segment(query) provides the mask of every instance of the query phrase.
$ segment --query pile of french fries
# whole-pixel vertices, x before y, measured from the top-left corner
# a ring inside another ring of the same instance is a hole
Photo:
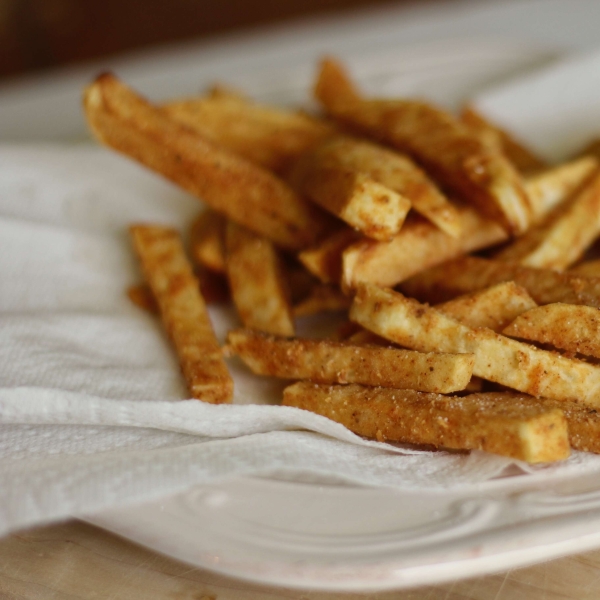
[[[205,95],[154,106],[110,74],[101,75],[85,91],[84,104],[89,125],[99,141],[151,168],[209,205],[191,226],[188,252],[177,231],[155,224],[137,224],[130,231],[147,283],[128,290],[132,301],[159,314],[176,350],[191,396],[207,402],[231,403],[234,385],[224,358],[236,355],[256,374],[293,381],[283,394],[283,404],[325,415],[358,434],[380,440],[465,450],[478,449],[533,463],[565,460],[571,448],[600,453],[600,261],[582,260],[600,234],[600,171],[594,153],[583,153],[568,162],[551,166],[468,106],[459,117],[419,100],[364,98],[339,62],[328,58],[321,63],[314,91],[324,113],[316,116],[257,105],[236,91],[216,86]],[[300,338],[295,335],[297,318],[329,311],[348,311],[348,321],[331,340]],[[232,300],[244,328],[231,331],[224,349],[216,341],[206,304]]]

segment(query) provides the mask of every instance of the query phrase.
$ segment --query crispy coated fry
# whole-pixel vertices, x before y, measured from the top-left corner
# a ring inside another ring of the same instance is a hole
[[[146,283],[130,286],[127,290],[127,295],[133,304],[145,311],[154,314],[159,314],[160,310],[152,291]]]
[[[210,204],[213,208],[286,248],[299,249],[314,243],[328,226],[328,217],[296,194],[289,186],[269,172],[203,138],[198,134],[168,117],[164,112],[150,104],[109,74],[99,76],[85,91],[84,104],[88,121],[93,132],[99,140],[156,171]]]
[[[582,262],[575,266],[569,269],[568,273],[584,277],[596,278],[600,277],[600,259],[595,259]]]
[[[593,407],[600,407],[600,367],[581,361],[569,359],[559,354],[540,350],[532,346],[513,340],[486,328],[472,329],[445,315],[439,311],[396,292],[371,285],[364,285],[358,288],[350,313],[350,318],[364,327],[403,346],[424,352],[469,352],[475,354],[474,375],[537,397],[545,397],[557,400],[574,400]]]
[[[344,295],[337,286],[326,284],[316,284],[305,298],[293,307],[294,316],[298,317],[312,315],[324,312],[345,310],[349,308],[351,300],[348,296]]]
[[[316,82],[314,88],[314,96],[326,107],[337,105],[360,100],[360,94],[342,66],[336,59],[329,57],[325,57],[320,63]]]
[[[245,326],[275,334],[290,336],[294,335],[294,324],[289,292],[282,271],[280,260],[273,245],[266,239],[232,222],[228,222],[226,230],[227,273],[234,303],[241,320]]]
[[[190,246],[192,258],[195,263],[219,273],[225,273],[226,266],[225,261],[224,236],[226,220],[221,214],[211,210],[207,210],[202,213],[194,222],[191,229],[191,235]]]
[[[492,148],[467,126],[451,115],[424,102],[406,100],[388,101],[370,101],[354,97],[349,92],[340,98],[321,93],[317,97],[331,115],[343,122],[385,141],[399,150],[411,154],[443,183],[453,189],[465,199],[475,204],[484,214],[500,223],[509,233],[520,234],[528,228],[532,218],[531,207],[519,173],[500,152]],[[329,87],[322,82],[327,78],[327,72],[321,71],[316,94]],[[343,72],[342,67],[338,65],[337,72]]]
[[[513,394],[474,394],[462,397],[451,397],[414,391],[364,387],[359,385],[331,386],[301,382],[285,388],[283,404],[315,412],[340,423],[359,435],[385,441],[425,444],[456,449],[479,449],[532,463],[562,460],[570,455],[566,421],[561,409],[542,406],[534,400]]]
[[[469,207],[458,207],[461,223],[461,234],[459,238],[452,238],[427,221],[419,217],[408,219],[401,231],[390,242],[377,242],[370,240],[361,240],[345,248],[342,253],[342,289],[352,289],[362,282],[368,282],[383,286],[394,286],[422,270],[468,252],[484,248],[506,239],[506,234],[502,228],[495,223],[480,216],[478,212]]]
[[[314,246],[299,253],[298,258],[308,271],[317,277],[324,283],[339,283],[342,275],[342,253],[349,246],[360,239],[360,235],[355,231],[345,226],[333,233]]]
[[[432,392],[451,392],[464,389],[471,377],[474,359],[473,354],[452,354],[424,353],[401,349],[354,345],[326,340],[296,339],[290,340],[269,336],[246,330],[237,330],[229,333],[228,338],[229,350],[234,352],[251,368],[254,373],[288,379],[305,379],[325,383],[360,383],[366,385],[413,389]]]
[[[596,308],[560,303],[555,303],[532,309],[520,315],[509,325],[503,331],[504,335],[545,343],[567,351],[600,358],[600,311]]]
[[[172,118],[197,132],[206,139],[226,148],[255,163],[277,172],[283,172],[301,154],[335,132],[335,127],[327,122],[304,114],[258,105],[238,97],[220,93],[209,97],[187,99],[168,103],[161,108]]]
[[[600,308],[600,279],[586,277],[566,272],[561,273],[548,269],[541,269],[525,267],[515,263],[484,259],[476,257],[463,257],[422,272],[401,284],[402,292],[425,301],[434,303],[446,301],[459,295],[479,290],[504,281],[513,281],[526,289],[535,302],[542,305],[558,302],[580,305],[585,305]]]
[[[561,205],[541,223],[528,231],[494,256],[499,260],[515,261],[525,266],[562,270],[579,260],[584,253],[600,233],[600,175],[597,175],[566,203]]]
[[[525,289],[511,281],[495,285],[480,291],[464,295],[435,307],[438,310],[472,328],[487,327],[499,333],[518,316],[538,306]]]
[[[180,239],[175,231],[164,227],[139,225],[131,228],[134,245],[140,259],[144,273],[159,307],[164,326],[176,349],[184,376],[193,397],[211,403],[222,403],[231,402],[233,391],[233,383],[226,366],[218,343],[215,337],[199,286],[185,255]]]
[[[486,141],[500,150],[521,173],[531,173],[546,168],[547,164],[544,160],[534,154],[534,152],[515,139],[511,134],[496,125],[493,124],[471,106],[466,106],[461,113],[461,120],[473,130],[483,137]]]
[[[534,222],[538,222],[543,219],[554,209],[569,197],[585,183],[598,168],[598,161],[591,157],[583,157],[545,170],[526,179],[525,187],[531,203],[534,217]]]
[[[301,160],[297,168],[301,172],[296,174],[296,179],[307,178],[305,171],[313,172],[318,169],[342,169],[360,173],[396,192],[410,201],[414,209],[451,236],[456,237],[460,234],[460,218],[456,209],[438,189],[435,185],[415,163],[406,156],[371,143],[344,136],[336,136],[320,144]],[[309,188],[305,191],[311,195]]]

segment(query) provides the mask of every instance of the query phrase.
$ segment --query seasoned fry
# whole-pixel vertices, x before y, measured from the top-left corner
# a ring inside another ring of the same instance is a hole
[[[582,262],[575,266],[569,269],[568,273],[584,277],[596,278],[600,277],[600,259],[595,259]]]
[[[342,275],[342,254],[345,249],[355,242],[360,239],[360,235],[354,230],[344,226],[333,233],[314,246],[299,253],[298,258],[308,271],[314,275],[324,283],[339,283]]]
[[[234,303],[241,320],[247,327],[285,336],[294,336],[294,324],[289,291],[282,273],[280,259],[271,243],[266,239],[232,222],[228,222],[226,230],[227,273]]]
[[[340,98],[322,94],[317,97],[333,117],[387,142],[398,150],[407,152],[422,164],[442,182],[470,202],[474,203],[485,215],[501,224],[509,233],[520,234],[526,231],[532,219],[532,210],[519,173],[500,152],[492,148],[467,126],[448,113],[423,102],[407,100],[387,101],[371,101],[355,98],[349,93]],[[320,72],[317,93],[328,87],[323,82],[328,73]],[[338,72],[344,72],[339,65]]]
[[[326,107],[343,104],[360,100],[360,93],[348,76],[345,70],[339,62],[335,59],[330,57],[325,57],[320,63],[316,82],[314,88],[314,96]]]
[[[233,382],[225,364],[219,345],[215,337],[202,296],[178,235],[174,230],[164,227],[139,225],[130,228],[135,249],[140,259],[144,273],[159,307],[164,326],[176,349],[183,374],[191,394],[195,398],[215,404],[231,402],[233,393]]]
[[[171,102],[161,108],[170,117],[195,131],[205,138],[257,164],[280,173],[284,172],[301,154],[336,132],[334,125],[320,119],[296,112],[282,110],[255,104],[240,97],[220,93],[207,97],[187,99]]]
[[[396,292],[371,285],[363,285],[358,288],[350,313],[350,318],[364,327],[402,346],[424,352],[434,351],[455,353],[466,352],[475,354],[474,375],[534,396],[560,400],[578,401],[592,407],[600,407],[600,367],[585,362],[567,358],[559,354],[540,350],[532,346],[513,340],[486,328],[472,329],[445,315],[439,311]]]
[[[486,327],[499,333],[518,316],[538,306],[525,289],[511,281],[495,285],[480,291],[464,295],[442,304],[438,304],[435,308],[443,313],[472,328]]]
[[[525,188],[531,202],[535,223],[543,220],[549,213],[581,187],[594,173],[598,168],[598,161],[591,157],[583,157],[543,171],[526,179]]]
[[[517,169],[519,171],[524,174],[539,171],[547,167],[546,162],[531,150],[518,141],[509,133],[498,126],[493,124],[471,106],[465,106],[461,114],[461,120],[474,131],[481,135],[489,144],[498,148]]]
[[[424,353],[401,349],[354,345],[326,340],[297,339],[289,340],[277,338],[246,330],[236,330],[228,334],[228,350],[238,355],[256,374],[291,379],[304,379],[324,383],[360,383],[366,385],[413,389],[432,392],[451,392],[464,389],[471,377],[474,359],[473,354],[454,354]]]
[[[321,143],[299,161],[294,178],[310,197],[310,189],[301,184],[308,178],[306,171],[313,174],[317,170],[336,169],[360,173],[396,192],[409,201],[414,209],[449,235],[456,237],[460,234],[460,217],[457,210],[426,175],[415,163],[406,156],[371,143],[345,136],[336,136]]]
[[[504,335],[545,343],[567,351],[600,358],[600,311],[596,308],[560,303],[555,303],[532,309],[520,315],[509,325],[503,331]]]
[[[494,256],[499,260],[515,261],[525,266],[562,270],[579,260],[584,253],[600,233],[600,173],[596,176],[568,201],[560,206],[541,223],[531,229]]]
[[[329,226],[329,217],[297,195],[288,185],[266,170],[218,146],[170,118],[162,111],[141,98],[110,74],[103,74],[86,89],[84,100],[85,110],[90,127],[100,141],[133,158],[181,186],[233,220],[265,236],[285,248],[300,249],[314,243]]]
[[[190,247],[192,259],[196,264],[210,269],[219,273],[225,273],[226,266],[225,259],[224,238],[226,219],[220,214],[211,210],[207,210],[202,213],[194,222],[191,228],[191,234]]]
[[[155,298],[148,284],[141,284],[130,286],[127,290],[127,295],[133,304],[145,311],[154,314],[159,314],[160,310]]]
[[[562,302],[570,304],[585,305],[600,308],[600,279],[586,277],[566,272],[561,273],[548,269],[525,267],[515,263],[492,260],[469,256],[448,262],[418,274],[403,283],[401,287],[403,292],[420,300],[434,303],[443,302],[462,294],[476,291],[495,284],[507,281],[513,281],[526,289],[535,302],[540,305]]]
[[[390,242],[377,242],[369,240],[361,240],[345,248],[342,254],[342,287],[346,290],[354,289],[360,282],[367,282],[382,286],[394,286],[422,270],[468,252],[487,247],[506,239],[506,234],[500,226],[489,220],[480,216],[478,212],[469,207],[458,207],[461,223],[461,234],[459,238],[452,238],[430,223],[419,217],[408,219],[401,231]]]
[[[293,312],[295,317],[307,316],[324,312],[339,311],[348,309],[352,300],[347,296],[343,294],[337,286],[326,284],[316,284],[307,296],[293,307]]]
[[[532,463],[558,461],[567,458],[570,454],[566,420],[561,410],[543,406],[532,399],[513,394],[474,394],[461,397],[451,397],[414,391],[364,387],[359,385],[331,386],[301,382],[285,388],[283,404],[312,411],[338,422],[359,435],[385,441],[425,444],[456,449],[479,449]]]

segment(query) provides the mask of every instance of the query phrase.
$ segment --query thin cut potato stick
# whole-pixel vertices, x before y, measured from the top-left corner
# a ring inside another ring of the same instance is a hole
[[[600,233],[600,174],[598,174],[566,203],[562,204],[541,223],[533,227],[522,236],[495,255],[495,259],[515,261],[525,266],[562,270],[579,260],[584,253]]]
[[[354,289],[360,282],[367,282],[382,286],[394,286],[422,270],[463,254],[490,246],[506,239],[506,234],[502,228],[494,222],[481,216],[474,208],[464,206],[458,208],[461,224],[461,234],[459,238],[452,238],[429,222],[419,217],[409,218],[399,233],[388,242],[378,242],[370,240],[361,240],[345,248],[342,253],[342,286],[344,290]]]
[[[538,156],[531,150],[518,141],[509,133],[497,125],[493,124],[471,106],[465,106],[461,114],[461,120],[468,126],[486,139],[491,144],[496,146],[521,173],[532,173],[546,168],[547,164],[542,158]]]
[[[345,70],[337,60],[331,57],[326,57],[320,62],[317,79],[314,88],[314,94],[315,98],[319,99],[325,107],[361,100],[360,93],[348,76]]]
[[[503,330],[504,335],[545,343],[566,351],[600,358],[600,312],[597,308],[559,303],[555,303],[532,309],[516,317],[514,321]]]
[[[232,222],[228,222],[226,231],[227,274],[234,303],[241,320],[245,326],[267,332],[287,336],[294,336],[294,324],[289,292],[282,271],[281,260],[272,244],[266,239]]]
[[[359,288],[350,311],[350,319],[370,330],[405,347],[424,352],[444,352],[457,353],[466,352],[475,354],[474,375],[537,397],[545,397],[557,400],[574,400],[593,407],[600,407],[600,367],[581,361],[569,359],[559,354],[540,350],[532,346],[516,341],[485,328],[474,329],[466,326],[435,309],[408,298],[399,293],[371,285],[364,285]]]
[[[326,284],[316,284],[306,297],[293,306],[293,312],[295,317],[307,316],[325,312],[346,310],[350,307],[351,300],[348,296],[344,295],[337,286]]]
[[[471,377],[474,359],[473,354],[454,354],[424,353],[394,348],[355,345],[327,340],[299,339],[288,340],[265,335],[247,330],[236,330],[228,334],[228,351],[236,354],[257,374],[289,379],[304,379],[324,383],[360,383],[366,385],[413,389],[432,392],[451,392],[464,389]]]
[[[598,169],[598,162],[595,158],[586,156],[545,170],[527,178],[525,182],[525,188],[531,202],[534,218],[534,223],[540,222],[554,209],[581,187]]]
[[[173,229],[151,225],[131,226],[131,235],[145,275],[160,309],[161,317],[166,330],[174,345],[179,358],[181,368],[191,394],[195,398],[215,404],[232,402],[233,382],[223,359],[222,353],[214,334],[204,301],[178,235]]]
[[[314,243],[328,226],[329,217],[300,197],[286,184],[268,171],[218,146],[177,122],[136,94],[112,75],[101,75],[85,91],[84,104],[87,118],[93,132],[100,141],[133,158],[184,188],[230,218],[267,237],[285,248],[300,249]]]
[[[600,277],[600,259],[595,259],[582,262],[568,270],[568,273],[579,276],[586,277],[596,278]]]
[[[499,333],[518,316],[538,306],[525,289],[511,281],[497,284],[486,289],[461,296],[445,303],[436,305],[436,309],[468,326],[473,328],[486,327]]]
[[[359,385],[341,386],[319,385],[307,382],[299,382],[285,389],[283,404],[311,411],[337,421],[358,435],[385,441],[425,444],[456,449],[478,449],[533,463],[557,461],[567,458],[570,452],[566,421],[561,409],[545,407],[534,400],[514,394],[473,394],[461,397],[451,397],[414,391],[364,387]]]
[[[219,273],[225,273],[226,266],[225,261],[224,236],[226,220],[221,214],[211,210],[207,210],[202,212],[198,218],[194,221],[191,228],[190,243],[191,257],[196,264],[210,269]]]
[[[318,98],[332,116],[345,123],[383,140],[397,149],[409,153],[423,165],[442,182],[479,208],[485,215],[501,224],[510,234],[521,234],[528,228],[532,218],[532,210],[519,173],[500,152],[492,148],[455,117],[429,104],[410,100],[385,101],[354,99],[344,94],[341,99],[323,95]],[[321,73],[319,77],[320,83],[327,76]],[[338,66],[338,71],[343,73],[343,69]]]
[[[540,305],[562,302],[570,304],[585,305],[600,308],[600,279],[582,276],[568,272],[557,272],[550,269],[541,269],[525,267],[515,263],[492,260],[469,256],[460,258],[424,271],[403,282],[401,287],[403,292],[424,301],[436,303],[446,301],[459,295],[479,290],[501,282],[513,281],[526,289],[535,302]]]
[[[335,136],[317,146],[300,160],[296,168],[307,179],[305,171],[313,172],[317,169],[335,169],[348,170],[360,173],[396,192],[409,201],[414,209],[449,235],[456,237],[460,234],[460,218],[456,209],[417,165],[406,156],[372,143],[345,136]],[[296,177],[302,179],[297,172]]]
[[[214,94],[210,97],[185,99],[168,103],[162,107],[163,111],[173,119],[192,129],[205,138],[257,164],[280,173],[285,171],[301,154],[336,132],[333,125],[317,118],[296,112],[282,110],[256,104],[238,97],[228,95]]]
[[[127,295],[133,304],[145,311],[154,314],[159,314],[160,310],[152,291],[146,283],[130,286],[127,290]]]

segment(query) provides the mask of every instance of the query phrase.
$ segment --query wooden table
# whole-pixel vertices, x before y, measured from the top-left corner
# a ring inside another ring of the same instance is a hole
[[[93,600],[283,600],[465,600],[597,600],[600,596],[600,550],[505,573],[427,588],[367,595],[301,592],[279,588],[263,588],[201,570],[162,556],[89,525],[76,521],[39,528],[0,539],[0,599],[5,600]]]

